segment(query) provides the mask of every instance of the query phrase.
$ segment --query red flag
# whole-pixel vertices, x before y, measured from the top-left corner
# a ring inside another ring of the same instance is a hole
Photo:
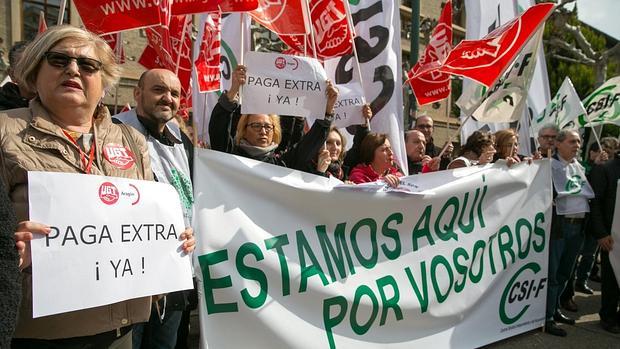
[[[94,0],[74,0],[75,5],[85,26],[89,30],[99,34],[111,33],[126,30],[148,27],[167,23],[170,11],[170,0],[114,1]]]
[[[451,0],[448,0],[445,5],[438,22],[434,29],[429,42],[419,60],[407,74],[409,83],[419,104],[424,105],[438,101],[447,98],[450,93],[450,75],[433,69],[437,67],[449,54],[452,46],[452,11]],[[426,73],[422,72],[432,70]]]
[[[132,109],[130,104],[129,103],[125,103],[127,104],[121,109],[120,113],[122,113],[128,111]]]
[[[270,30],[278,34],[292,35],[299,34],[304,34],[308,33],[306,19],[307,17],[304,2],[301,0],[280,0],[276,1],[270,0],[258,0],[259,5],[257,9],[250,12],[250,15],[258,22]]]
[[[219,7],[222,12],[239,12],[252,11],[257,9],[259,5],[259,0],[225,0],[220,3]]]
[[[182,1],[173,1],[171,8],[171,15],[180,15],[193,14],[197,13],[218,11],[218,5],[224,1],[222,0],[184,0]]]
[[[347,20],[344,1],[342,0],[310,0],[310,20],[314,32],[317,49],[317,57],[321,59],[327,59],[342,56],[346,54],[352,53],[353,47],[352,32]],[[310,35],[279,35],[280,38],[290,47],[292,51],[301,54],[305,52],[307,56],[314,56],[312,44]],[[304,46],[308,46],[306,50]]]
[[[220,87],[220,43],[221,37],[220,35],[221,29],[220,25],[221,21],[221,12],[217,12],[207,15],[204,24],[203,33],[200,48],[200,52],[197,59],[194,64],[196,71],[199,92],[206,92],[219,91]]]
[[[470,78],[488,87],[492,86],[506,68],[513,60],[528,40],[538,29],[551,13],[556,4],[550,3],[542,3],[531,7],[518,17],[496,29],[480,40],[465,40],[460,43],[451,51],[440,70],[445,72]]]
[[[121,64],[125,63],[125,54],[123,45],[120,39],[120,33],[113,34],[108,34],[100,36],[105,40],[115,53],[116,58],[118,63]]]
[[[190,107],[191,99],[187,96],[191,95],[190,79],[191,79],[192,62],[191,58],[192,54],[191,49],[192,45],[191,40],[191,16],[172,16],[168,27],[161,26],[154,28],[148,28],[146,31],[148,44],[138,62],[148,69],[159,68],[164,68],[176,73],[181,83],[182,91],[182,104],[185,100],[186,107]]]
[[[45,15],[43,11],[40,11],[39,21],[38,26],[38,32],[39,34],[44,32],[47,30],[47,26],[45,18]]]

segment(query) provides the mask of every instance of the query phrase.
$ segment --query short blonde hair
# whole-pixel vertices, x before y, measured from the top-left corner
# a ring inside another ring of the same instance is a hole
[[[116,62],[116,58],[114,53],[105,40],[93,33],[87,30],[68,25],[62,25],[52,27],[37,36],[24,50],[15,70],[15,75],[17,80],[23,82],[31,91],[36,91],[36,80],[44,54],[51,49],[61,41],[67,39],[75,41],[84,46],[93,47],[97,55],[96,59],[102,62],[101,72],[103,88],[106,90],[112,87],[119,80],[121,71],[120,65]]]
[[[243,114],[240,118],[238,123],[237,128],[235,139],[235,144],[238,145],[240,144],[241,140],[245,138],[246,128],[247,128],[249,116],[253,115],[255,114]],[[267,114],[270,120],[274,127],[273,132],[273,140],[272,138],[273,143],[278,144],[280,143],[282,134],[279,116],[272,114]]]
[[[498,156],[502,159],[511,156],[512,149],[510,149],[508,154],[505,153],[506,148],[507,144],[512,140],[513,136],[518,143],[519,138],[518,135],[514,129],[505,129],[497,131],[494,135],[495,141],[495,146]]]

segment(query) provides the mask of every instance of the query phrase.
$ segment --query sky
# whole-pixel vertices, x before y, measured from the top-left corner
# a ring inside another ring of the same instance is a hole
[[[620,25],[618,19],[620,15],[620,0],[578,0],[577,2],[579,19],[591,26],[611,36],[620,41]]]

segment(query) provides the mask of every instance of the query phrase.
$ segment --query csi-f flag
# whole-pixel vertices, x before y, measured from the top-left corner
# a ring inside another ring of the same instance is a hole
[[[486,98],[475,110],[472,115],[476,120],[484,122],[512,122],[518,120],[522,115],[537,59],[537,51],[542,38],[544,26],[541,26],[537,33],[531,38],[524,48],[513,62],[511,66],[488,92]]]
[[[616,76],[606,82],[589,95],[583,102],[587,115],[583,114],[578,117],[579,127],[591,127],[607,123],[612,123],[620,126],[620,76]]]
[[[531,126],[532,134],[536,135],[543,125],[552,123],[556,125],[561,129],[575,129],[579,127],[575,121],[578,117],[586,112],[582,103],[569,77],[567,76],[553,98],[548,105],[538,117],[534,117],[531,122]]]

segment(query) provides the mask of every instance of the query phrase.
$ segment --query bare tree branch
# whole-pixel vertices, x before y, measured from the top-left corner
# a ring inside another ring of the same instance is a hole
[[[605,51],[601,54],[601,58],[605,60],[613,56],[619,56],[616,58],[620,59],[620,42],[619,42],[613,47]]]
[[[553,37],[547,42],[551,45],[565,50],[577,59],[586,62],[589,64],[594,64],[596,60],[586,55],[578,48],[573,45],[555,37]]]
[[[553,54],[553,57],[559,60],[564,61],[569,63],[578,64],[582,64],[590,66],[593,66],[594,64],[590,62],[587,62],[573,58],[564,56],[557,54]]]

